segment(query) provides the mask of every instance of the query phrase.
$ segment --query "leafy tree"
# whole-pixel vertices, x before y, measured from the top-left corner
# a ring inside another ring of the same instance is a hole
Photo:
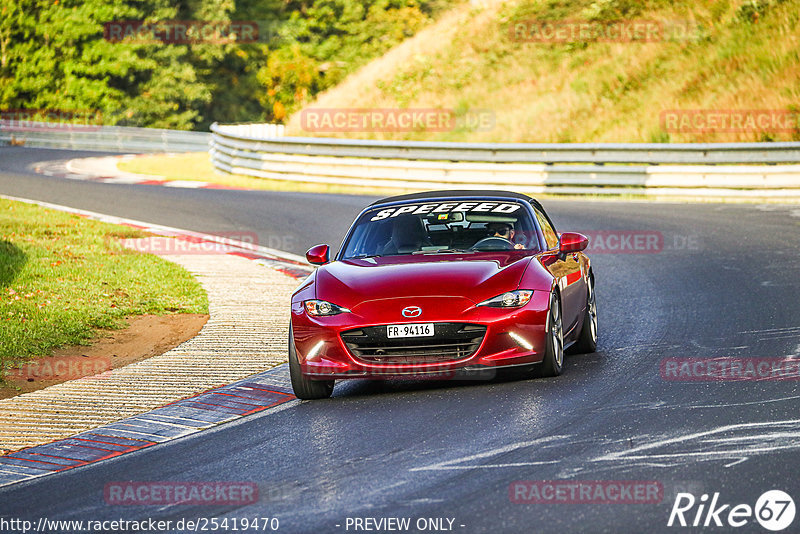
[[[0,0],[0,109],[48,109],[102,114],[103,123],[185,129],[206,129],[211,122],[282,120],[318,93],[341,80],[347,74],[414,33],[452,0],[186,0],[176,3],[165,0]],[[220,22],[236,20],[259,21],[262,30],[259,42],[185,43],[142,42],[131,38],[114,41],[104,38],[104,24],[113,21],[141,21],[152,23],[169,20],[194,20]]]

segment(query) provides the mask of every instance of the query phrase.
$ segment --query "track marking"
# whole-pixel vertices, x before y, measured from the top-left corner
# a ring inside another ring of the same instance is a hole
[[[692,458],[747,460],[751,456],[775,451],[800,449],[800,419],[780,421],[749,423],[726,425],[709,430],[658,440],[647,444],[636,446],[628,450],[607,453],[591,460],[592,462],[619,461],[631,461],[665,459],[681,460]],[[703,444],[714,443],[735,443],[736,449],[723,450],[696,450],[708,448]],[[681,444],[688,445],[692,450],[682,450],[674,452],[652,453],[644,452]],[[724,433],[757,431],[748,435],[704,439]],[[768,429],[766,433],[757,433],[761,429]],[[776,442],[765,443],[771,439]],[[751,440],[751,444],[743,443]]]
[[[412,468],[410,471],[428,471],[473,469],[486,468],[501,468],[553,464],[557,464],[561,460],[525,462],[494,464],[485,464],[462,466],[464,465],[451,465],[478,460],[495,456],[536,445],[540,445],[569,438],[571,436],[565,435],[545,437],[539,439],[514,443],[479,453],[441,462],[436,463],[423,467]]]

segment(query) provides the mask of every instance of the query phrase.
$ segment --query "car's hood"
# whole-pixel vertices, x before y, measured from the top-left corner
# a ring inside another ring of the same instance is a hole
[[[366,259],[337,261],[319,268],[316,274],[316,297],[346,307],[353,307],[366,301],[407,297],[436,296],[463,297],[477,303],[509,290],[516,289],[531,257],[518,252],[488,253],[473,254],[377,257]]]

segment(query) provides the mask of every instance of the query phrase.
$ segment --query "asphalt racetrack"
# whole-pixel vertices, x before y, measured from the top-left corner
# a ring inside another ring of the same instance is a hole
[[[217,428],[113,459],[0,489],[0,518],[95,520],[116,519],[279,518],[279,532],[356,532],[377,524],[364,519],[410,518],[410,532],[451,530],[457,532],[697,532],[701,528],[667,526],[678,492],[691,493],[698,502],[683,515],[690,526],[698,513],[702,494],[717,498],[721,528],[702,510],[698,522],[712,532],[767,532],[752,515],[737,529],[728,524],[730,509],[742,503],[752,508],[765,491],[778,489],[800,501],[800,380],[763,376],[758,380],[689,380],[669,371],[688,359],[747,362],[765,358],[772,363],[800,357],[800,206],[543,200],[559,231],[579,231],[605,240],[609,247],[633,234],[658,235],[660,246],[647,250],[590,252],[596,280],[600,336],[597,353],[567,357],[562,377],[535,380],[503,375],[495,380],[339,382],[330,400],[292,403]],[[38,176],[29,169],[34,162],[75,157],[75,152],[4,147],[0,149],[0,194],[35,199],[174,227],[228,235],[254,233],[260,244],[299,254],[318,242],[337,246],[350,222],[372,197],[114,185]],[[104,498],[104,486],[117,481],[247,481],[259,485],[259,501],[240,507],[189,505],[112,506]],[[550,482],[603,481],[592,488],[652,481],[660,489],[658,499],[623,503],[609,493],[580,500],[566,490],[535,501],[531,488],[554,487]],[[799,516],[784,532],[800,532]]]

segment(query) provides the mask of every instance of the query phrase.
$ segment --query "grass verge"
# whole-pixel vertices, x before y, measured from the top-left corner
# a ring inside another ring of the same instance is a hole
[[[148,314],[191,313],[206,314],[208,309],[207,297],[199,283],[183,268],[162,258],[123,249],[117,243],[117,238],[133,238],[148,235],[139,230],[95,221],[29,204],[0,199],[0,366],[0,382],[5,370],[27,360],[50,353],[54,348],[65,345],[85,344],[98,333],[98,329],[117,329],[125,326],[124,316]]]
[[[435,141],[506,142],[698,142],[787,141],[800,139],[800,126],[796,122],[800,92],[800,58],[797,29],[800,24],[800,0],[746,0],[703,2],[684,0],[511,0],[466,3],[317,97],[306,108],[339,109],[451,109],[456,119],[450,129],[387,132],[381,131],[323,133],[304,126],[302,112],[293,113],[288,122],[287,135]],[[544,42],[527,39],[538,22],[570,21],[604,25],[647,20],[659,25],[658,37],[650,41],[566,38],[565,43],[541,34]],[[727,128],[709,120],[706,128],[668,128],[661,113],[672,110],[767,110],[790,113],[788,124],[777,128],[769,124]]]

